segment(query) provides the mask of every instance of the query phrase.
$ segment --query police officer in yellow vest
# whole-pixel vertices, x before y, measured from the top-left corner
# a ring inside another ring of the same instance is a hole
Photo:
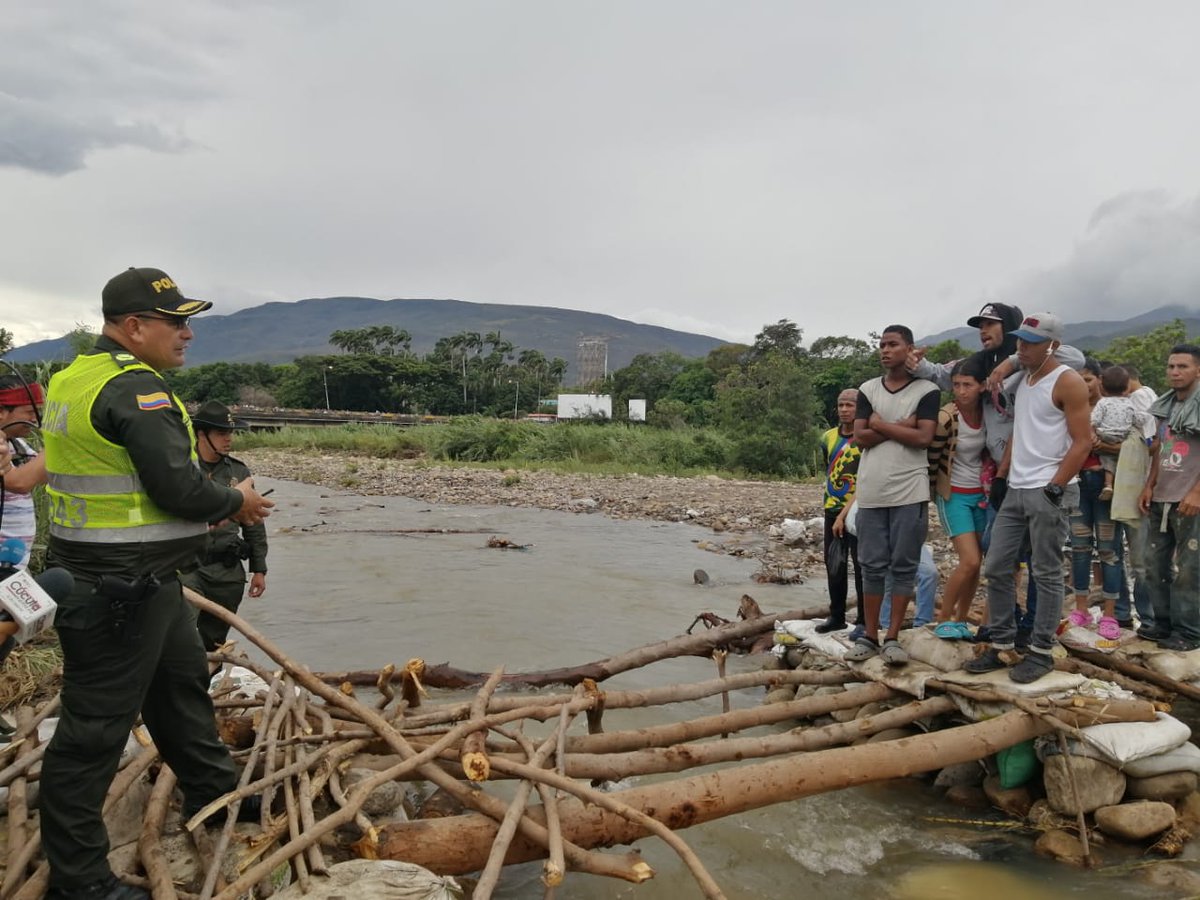
[[[246,589],[246,560],[251,573],[249,595],[253,598],[261,596],[266,588],[267,537],[264,524],[242,525],[229,519],[212,524],[209,531],[207,547],[200,568],[181,576],[182,583],[234,613],[238,610]],[[217,484],[234,485],[250,477],[251,473],[246,465],[231,455],[233,431],[240,426],[226,406],[218,401],[208,401],[200,406],[192,418],[197,437],[197,449],[201,471]],[[199,612],[197,623],[205,650],[212,650],[225,642],[230,627],[207,612]]]
[[[177,572],[194,567],[207,542],[208,522],[230,517],[250,526],[261,522],[273,504],[256,492],[248,479],[232,487],[207,479],[197,466],[192,428],[187,412],[158,373],[182,365],[192,334],[188,318],[211,307],[210,302],[187,299],[164,271],[133,267],[109,280],[102,293],[103,331],[93,350],[80,356],[50,381],[43,427],[50,519],[49,558],[75,575],[76,590],[59,605],[56,623],[64,657],[61,719],[44,756],[40,786],[42,840],[50,868],[50,899],[133,900],[150,895],[115,879],[107,862],[108,840],[100,812],[131,728],[140,713],[165,761],[177,775],[189,814],[235,786],[236,773],[228,751],[217,736],[205,657],[191,607],[182,598]]]

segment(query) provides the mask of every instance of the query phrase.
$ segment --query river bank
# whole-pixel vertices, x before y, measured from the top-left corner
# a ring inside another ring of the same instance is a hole
[[[716,476],[685,478],[668,476],[565,474],[541,470],[489,469],[431,465],[421,460],[380,459],[344,454],[310,454],[258,448],[237,454],[256,474],[365,495],[406,497],[436,504],[522,507],[579,513],[600,513],[615,519],[640,519],[693,523],[713,533],[696,535],[710,550],[757,558],[766,570],[796,574],[807,579],[824,576],[820,531],[812,528],[809,539],[793,548],[770,536],[785,518],[806,520],[822,516],[823,485],[819,483],[772,482],[727,479]]]

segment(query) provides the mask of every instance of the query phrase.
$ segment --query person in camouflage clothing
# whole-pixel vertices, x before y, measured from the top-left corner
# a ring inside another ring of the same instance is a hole
[[[180,577],[183,584],[233,612],[237,612],[246,590],[246,561],[250,570],[249,596],[256,599],[266,590],[267,539],[265,525],[242,526],[231,519],[210,525],[206,549],[199,568]],[[201,471],[210,479],[222,485],[234,485],[249,477],[251,473],[245,464],[230,455],[234,430],[239,426],[226,406],[216,401],[209,401],[200,406],[192,419],[197,438],[197,450]],[[229,626],[208,613],[199,612],[197,626],[206,650],[211,651],[226,641]]]

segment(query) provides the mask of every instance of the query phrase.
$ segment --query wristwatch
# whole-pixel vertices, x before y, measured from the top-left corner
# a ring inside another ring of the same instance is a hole
[[[1064,492],[1063,487],[1057,484],[1052,483],[1045,486],[1043,490],[1048,499],[1056,505],[1060,505]]]

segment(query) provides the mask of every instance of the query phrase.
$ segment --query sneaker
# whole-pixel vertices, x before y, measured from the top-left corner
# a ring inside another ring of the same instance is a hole
[[[1171,634],[1167,631],[1161,630],[1154,626],[1140,628],[1137,632],[1137,636],[1141,639],[1153,642],[1158,642],[1169,638]]]
[[[882,643],[879,653],[885,664],[889,666],[899,666],[906,665],[909,661],[909,656],[896,639],[887,639]]]
[[[124,884],[111,874],[106,878],[92,883],[80,888],[68,889],[52,887],[46,895],[46,900],[151,900],[151,894],[140,888]]]
[[[1117,622],[1119,627],[1124,630],[1134,630],[1134,623],[1132,619],[1118,619]]]
[[[1010,680],[1019,683],[1031,683],[1043,677],[1054,669],[1053,658],[1048,654],[1029,651],[1021,661],[1010,670],[1009,675]]]
[[[1114,491],[1111,486],[1105,486],[1098,495],[1097,499],[1102,502],[1112,501]]]
[[[1092,619],[1090,614],[1085,610],[1076,608],[1071,611],[1068,617],[1069,624],[1074,627],[1087,628],[1092,627]]]
[[[1000,655],[1000,651],[990,647],[982,654],[964,663],[963,670],[972,674],[981,674],[1006,668],[1007,664]]]
[[[1160,649],[1179,652],[1188,652],[1200,648],[1200,641],[1194,641],[1188,640],[1177,635],[1173,635],[1167,638],[1158,640],[1157,642]]]
[[[852,648],[845,653],[844,660],[851,662],[861,662],[870,659],[879,653],[879,646],[877,642],[864,635],[857,640]]]
[[[845,621],[836,621],[832,619],[828,619],[814,627],[814,632],[823,634],[835,631],[840,631],[849,627]]]
[[[1103,616],[1098,623],[1097,630],[1099,637],[1111,641],[1116,641],[1120,639],[1121,627],[1115,618],[1107,616]]]

